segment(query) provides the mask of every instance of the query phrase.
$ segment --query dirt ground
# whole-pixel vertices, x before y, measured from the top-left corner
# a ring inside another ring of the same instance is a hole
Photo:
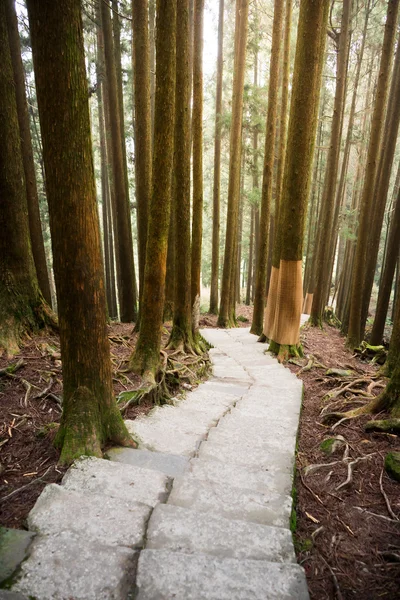
[[[305,357],[299,365],[287,364],[292,371],[298,372],[314,357],[314,367],[299,374],[304,383],[304,400],[299,432],[295,487],[296,495],[295,544],[299,562],[305,568],[312,600],[323,600],[400,598],[400,484],[393,481],[382,471],[385,454],[391,450],[400,450],[399,438],[390,434],[365,433],[363,427],[369,416],[343,422],[336,427],[322,423],[321,411],[330,401],[322,399],[329,392],[356,379],[366,379],[355,392],[348,391],[338,400],[350,403],[345,408],[360,405],[353,403],[368,401],[360,393],[365,393],[370,382],[375,381],[372,393],[377,395],[385,381],[377,374],[378,368],[353,356],[345,347],[344,339],[336,329],[327,326],[323,330],[306,327],[301,331]],[[61,414],[62,375],[58,339],[54,336],[40,336],[26,341],[19,355],[9,361],[0,357],[0,370],[22,359],[23,365],[12,375],[0,375],[0,524],[8,527],[23,528],[28,513],[46,483],[60,481],[65,470],[57,465],[58,453],[53,446],[55,428]],[[114,394],[139,387],[141,380],[131,373],[120,373],[137,340],[132,325],[113,324],[109,329],[114,375]],[[339,435],[339,449],[329,457],[319,448],[322,441]],[[252,315],[251,307],[239,306],[237,312],[241,317],[238,325],[249,328]],[[144,402],[139,406],[130,407],[125,416],[131,419],[150,410],[152,404]],[[216,327],[216,316],[206,314],[201,317],[201,327]],[[327,367],[352,371],[347,377],[326,374]],[[336,489],[346,481],[349,463],[354,462],[352,480],[348,485]],[[324,465],[307,473],[306,466]],[[168,326],[163,337],[167,341]]]

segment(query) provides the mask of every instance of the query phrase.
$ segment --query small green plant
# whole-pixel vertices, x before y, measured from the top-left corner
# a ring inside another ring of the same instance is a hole
[[[241,322],[245,323],[249,322],[249,319],[246,317],[242,315],[240,315],[236,317],[236,320]]]

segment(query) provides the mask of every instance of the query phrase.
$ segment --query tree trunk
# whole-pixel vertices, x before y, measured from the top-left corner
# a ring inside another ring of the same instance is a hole
[[[325,304],[326,292],[329,286],[330,278],[330,266],[329,262],[330,244],[335,244],[334,235],[334,215],[337,179],[345,97],[347,69],[347,62],[350,32],[351,0],[344,0],[338,46],[336,86],[330,145],[327,160],[320,216],[318,240],[316,251],[316,286],[314,291],[310,322],[314,325],[321,325]]]
[[[160,368],[160,353],[165,291],[165,278],[170,212],[171,190],[171,176],[173,161],[174,142],[175,86],[176,26],[176,0],[159,0],[157,7],[157,25],[156,58],[157,62],[153,165],[153,172],[158,175],[153,178],[151,204],[150,204],[143,295],[146,300],[142,308],[140,328],[136,349],[131,358],[131,365],[133,370],[143,375],[152,385]]]
[[[151,110],[150,87],[150,49],[148,27],[148,0],[133,0],[132,5],[133,25],[133,51],[135,67],[134,72],[134,84],[135,136],[135,159],[137,218],[139,269],[139,308],[143,303],[143,288],[148,222],[148,209],[150,204],[152,171],[151,160],[152,145],[151,140]]]
[[[154,139],[154,120],[155,98],[155,86],[156,76],[155,69],[156,71],[155,56],[155,27],[156,5],[156,0],[149,0],[149,41],[150,63],[150,92],[151,114],[151,134],[152,146]]]
[[[134,445],[123,421],[113,396],[110,351],[106,322],[106,307],[92,154],[80,0],[65,0],[62,12],[57,4],[49,0],[28,0],[28,8],[37,93],[43,143],[43,154],[45,166],[59,315],[61,350],[63,373],[63,413],[56,441],[61,450],[61,462],[68,463],[83,454],[101,456],[101,447],[106,441],[126,445]]]
[[[191,302],[193,309],[193,334],[197,337],[199,326],[201,283],[201,270],[202,236],[203,226],[202,222],[203,208],[203,71],[202,67],[203,61],[203,34],[204,0],[195,0],[194,7],[194,29],[193,52],[193,97],[192,120],[193,160],[193,193],[191,269]]]
[[[298,351],[300,321],[303,297],[302,288],[302,255],[306,206],[309,194],[313,154],[317,124],[318,110],[328,13],[330,1],[326,0],[317,2],[313,0],[303,0],[300,10],[292,92],[292,96],[284,177],[278,227],[281,235],[276,236],[275,253],[280,258],[279,269],[273,267],[272,271],[268,306],[264,334],[270,341],[270,350],[277,353],[281,360]]]
[[[395,152],[400,120],[400,43],[398,43],[394,64],[384,131],[379,160],[379,174],[375,180],[374,201],[372,221],[374,225],[369,230],[368,248],[365,273],[361,330],[363,336],[368,313],[380,243],[381,233],[387,201],[390,179]]]
[[[28,209],[29,227],[32,250],[39,286],[44,298],[51,308],[52,303],[41,223],[35,169],[32,146],[28,109],[25,90],[25,77],[21,54],[21,48],[14,0],[5,0],[6,9],[8,34],[14,78],[21,146]]]
[[[253,257],[254,235],[254,217],[255,209],[253,205],[251,208],[250,225],[249,248],[248,271],[247,277],[246,298],[245,302],[249,307],[251,298],[252,273],[253,269]]]
[[[219,270],[219,252],[220,230],[220,173],[221,151],[221,124],[222,102],[223,64],[223,39],[224,17],[224,0],[219,0],[218,42],[217,75],[216,104],[215,130],[214,149],[214,173],[213,196],[213,214],[212,237],[212,256],[211,279],[210,302],[210,313],[214,314],[218,314],[218,292]]]
[[[397,263],[400,244],[400,192],[397,199],[391,221],[389,235],[387,251],[380,285],[375,317],[371,334],[370,342],[373,346],[381,344],[383,336],[386,318],[388,310],[393,280]]]
[[[278,89],[279,69],[284,8],[282,0],[275,0],[270,67],[270,77],[268,89],[268,109],[266,125],[266,132],[261,203],[259,248],[258,248],[253,317],[251,329],[251,333],[258,335],[262,334],[266,286],[268,247],[268,235],[270,211],[275,154],[275,143],[278,101]]]
[[[382,134],[384,114],[386,105],[387,93],[393,49],[396,32],[396,27],[399,4],[399,0],[389,0],[381,58],[376,96],[368,152],[367,165],[361,202],[360,221],[356,249],[355,261],[352,279],[349,325],[347,343],[349,347],[354,348],[360,344],[361,337],[362,302],[364,289],[367,244],[372,212],[373,195],[377,169],[377,161]]]
[[[115,218],[117,230],[116,243],[116,252],[118,253],[117,264],[119,268],[118,291],[120,310],[120,316],[122,323],[136,320],[135,275],[134,268],[131,220],[129,201],[127,194],[121,132],[117,77],[115,65],[112,36],[110,10],[108,2],[102,0],[100,4],[102,24],[104,36],[105,62],[106,66],[108,103],[110,119],[112,152],[113,180],[116,200],[115,207]]]
[[[236,255],[240,185],[243,105],[243,97],[246,51],[248,24],[248,16],[249,0],[237,0],[235,32],[234,75],[232,98],[232,121],[230,135],[230,151],[227,218],[224,261],[218,326],[227,327],[234,324],[234,294],[232,297],[232,291],[234,276],[236,269]]]
[[[175,211],[173,217],[175,221],[175,288],[173,325],[169,343],[170,347],[190,351],[193,344],[192,331],[191,286],[190,217],[190,71],[189,57],[190,53],[189,20],[189,0],[177,0],[176,72],[175,109],[175,141],[174,168],[176,185],[174,203]]]
[[[5,3],[0,3],[0,54],[2,58],[2,66],[0,70],[0,156],[0,334],[0,353],[4,350],[10,354],[17,352],[22,336],[27,332],[34,332],[46,325],[46,314],[50,312],[40,292],[30,242],[28,214],[25,182],[13,71],[7,28]]]

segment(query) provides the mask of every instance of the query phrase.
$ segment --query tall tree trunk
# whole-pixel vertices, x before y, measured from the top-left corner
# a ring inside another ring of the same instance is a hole
[[[210,302],[210,313],[217,314],[218,310],[218,291],[219,269],[219,252],[220,230],[220,173],[221,151],[221,124],[222,102],[223,64],[223,39],[224,17],[224,0],[219,0],[218,42],[217,75],[216,104],[215,130],[214,147],[214,172],[213,195],[213,213],[212,236],[212,256],[211,279]]]
[[[335,244],[334,235],[334,215],[337,178],[345,98],[348,52],[350,32],[351,0],[344,0],[338,47],[336,86],[330,145],[327,161],[319,225],[319,232],[316,253],[316,286],[314,293],[310,320],[313,325],[321,325],[325,304],[326,293],[330,280],[330,269],[329,260],[330,244]]]
[[[14,0],[5,0],[6,9],[8,34],[14,78],[22,156],[24,171],[29,223],[29,227],[32,250],[39,286],[44,298],[51,308],[52,303],[43,237],[41,225],[38,195],[30,129],[29,117],[25,89],[25,77],[21,54],[21,48]]]
[[[127,194],[120,120],[120,103],[118,97],[118,87],[114,56],[111,25],[110,8],[107,1],[102,0],[100,4],[102,25],[104,36],[105,61],[106,67],[108,104],[110,119],[112,151],[113,181],[115,192],[115,218],[117,230],[116,243],[116,252],[118,253],[117,266],[119,268],[118,291],[120,310],[120,316],[122,323],[136,320],[135,274],[134,267],[131,219],[129,201]]]
[[[243,97],[248,21],[249,0],[237,0],[235,34],[234,76],[232,98],[232,122],[230,134],[230,151],[228,197],[228,207],[223,271],[220,306],[218,321],[219,326],[226,327],[233,324],[234,316],[234,295],[232,298],[232,284],[236,267],[235,253],[237,242],[238,216],[240,185],[243,105]]]
[[[135,135],[135,162],[138,242],[139,266],[139,307],[141,308],[143,301],[143,287],[146,252],[146,247],[148,223],[148,211],[150,202],[152,173],[151,156],[152,147],[151,138],[151,109],[150,86],[150,49],[148,27],[148,0],[132,0],[133,30],[133,51],[135,67],[134,72],[134,83]]]
[[[154,127],[155,93],[156,70],[155,57],[155,28],[156,6],[156,0],[149,0],[149,41],[150,63],[150,92],[151,114],[151,138],[153,144],[154,136]]]
[[[317,125],[318,110],[329,4],[329,0],[303,0],[300,6],[300,10],[292,92],[292,96],[282,196],[280,207],[279,224],[281,235],[276,236],[275,251],[280,256],[279,269],[273,267],[271,275],[270,295],[264,333],[270,340],[270,350],[277,353],[281,360],[290,354],[298,352],[300,321],[303,297],[302,288],[302,258],[306,205],[309,194],[313,155]]]
[[[173,348],[191,350],[193,344],[192,331],[191,286],[190,217],[190,75],[191,71],[189,61],[190,54],[189,17],[189,0],[177,0],[176,72],[175,109],[175,147],[174,160],[175,182],[174,214],[175,224],[175,288],[173,324],[169,344]]]
[[[391,220],[387,250],[379,291],[376,310],[375,317],[371,334],[370,343],[374,345],[379,345],[382,341],[386,318],[388,310],[393,280],[398,259],[400,243],[400,192],[395,203],[395,208]]]
[[[192,121],[193,159],[193,198],[192,229],[191,274],[191,301],[193,309],[193,334],[198,335],[200,309],[201,281],[202,230],[203,200],[203,71],[202,67],[203,59],[203,34],[204,0],[195,0],[194,7],[194,30],[193,53],[193,98]]]
[[[80,0],[65,0],[62,12],[52,0],[27,0],[37,93],[43,143],[43,154],[45,166],[59,315],[61,350],[63,373],[63,413],[56,441],[61,450],[61,462],[66,463],[83,454],[101,456],[101,446],[107,441],[127,445],[134,445],[113,397],[110,350],[106,324],[106,307],[92,154]]]
[[[50,312],[40,292],[29,237],[29,225],[25,182],[13,71],[7,28],[5,3],[0,3],[0,52],[2,63],[0,71],[0,157],[0,335],[0,353],[4,350],[10,354],[18,351],[19,344],[24,333],[35,331],[46,325],[47,316]]]
[[[365,272],[361,328],[362,336],[365,330],[377,261],[382,228],[387,200],[391,174],[400,122],[400,43],[398,43],[394,64],[383,137],[381,147],[378,173],[375,184],[373,213],[372,221],[374,225],[370,229],[369,233],[368,248]]]
[[[352,281],[349,326],[347,341],[348,346],[352,348],[358,346],[361,341],[361,331],[362,303],[364,288],[366,260],[366,252],[369,228],[371,222],[373,194],[377,169],[377,161],[382,134],[384,114],[386,105],[390,68],[395,37],[399,4],[399,0],[389,0],[381,58],[376,96],[368,152],[367,164],[361,203],[360,222],[357,240],[355,260]]]
[[[266,285],[268,249],[268,234],[269,222],[275,154],[275,143],[278,101],[278,91],[279,67],[281,51],[281,41],[283,24],[284,6],[282,0],[274,0],[274,12],[270,69],[270,77],[268,89],[268,109],[267,116],[262,189],[261,202],[260,227],[260,237],[258,250],[255,286],[254,306],[251,333],[259,335],[262,333]]]
[[[250,305],[251,295],[252,276],[253,268],[253,258],[254,236],[254,224],[255,210],[254,206],[251,206],[250,225],[249,248],[248,271],[247,277],[246,298],[245,302],[248,306]]]
[[[174,143],[175,85],[176,27],[176,0],[157,0],[157,21],[156,58],[157,62],[154,137],[153,172],[158,175],[153,178],[151,203],[150,205],[143,296],[146,300],[142,308],[140,328],[136,349],[131,358],[131,367],[137,372],[144,375],[150,384],[155,384],[155,379],[160,367],[160,353],[165,291],[165,278],[170,212],[171,190],[171,174],[173,161]]]

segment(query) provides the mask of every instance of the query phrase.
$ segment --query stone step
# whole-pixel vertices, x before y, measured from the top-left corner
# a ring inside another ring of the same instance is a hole
[[[289,522],[292,504],[291,496],[285,496],[270,490],[261,493],[220,484],[183,477],[175,480],[167,503],[201,512],[208,513],[215,516],[222,516],[229,519],[247,521],[255,523],[280,527],[289,527]]]
[[[174,405],[179,408],[180,411],[190,411],[203,412],[216,421],[220,419],[240,397],[229,394],[225,394],[221,393],[217,394],[213,391],[204,390],[202,385],[194,391],[190,393],[187,398],[174,400]]]
[[[146,549],[167,549],[187,554],[200,553],[209,554],[220,557],[262,560],[287,563],[296,562],[293,546],[291,532],[287,529],[262,525],[241,521],[223,518],[168,504],[161,504],[154,508],[148,527]]]
[[[220,394],[231,394],[239,398],[243,396],[250,388],[251,382],[234,382],[232,383],[228,381],[219,379],[211,376],[209,380],[201,384],[200,389],[207,391],[212,391],[219,395]]]
[[[23,530],[11,529],[0,527],[0,584],[1,584],[11,577],[17,569],[22,561],[28,556],[30,544],[35,536],[34,532],[30,532]]]
[[[201,554],[190,555],[163,550],[144,550],[139,557],[136,600],[213,600],[309,600],[308,592],[304,572],[300,566],[292,564],[279,564],[271,562],[217,557]]]
[[[267,437],[285,435],[290,436],[296,436],[298,427],[298,417],[293,415],[283,417],[275,412],[259,410],[251,407],[246,407],[235,405],[234,409],[222,417],[218,423],[217,430],[230,431],[233,435],[238,434],[240,429],[248,438],[253,434],[257,436],[265,436]]]
[[[119,600],[126,600],[134,585],[138,552],[126,547],[114,546],[107,546],[95,541],[85,539],[81,536],[77,536],[68,531],[60,531],[57,536],[40,536],[35,539],[31,547],[31,553],[29,557],[21,566],[18,580],[13,585],[12,590],[40,600]]]
[[[274,473],[278,471],[285,473],[292,474],[294,466],[294,457],[293,452],[289,452],[288,450],[270,447],[260,448],[252,448],[249,444],[245,444],[242,449],[242,442],[239,438],[234,445],[226,446],[224,442],[211,441],[202,443],[198,453],[199,458],[214,460],[241,465],[247,467],[256,467]]]
[[[290,496],[292,488],[292,474],[283,473],[278,470],[273,474],[265,470],[262,470],[257,467],[245,467],[224,462],[224,463],[214,460],[204,460],[199,458],[195,458],[190,460],[189,466],[185,476],[200,480],[219,484],[223,486],[234,487],[250,490],[260,493],[267,491],[286,496]]]
[[[107,450],[106,457],[112,461],[136,466],[161,472],[169,477],[174,478],[184,473],[188,466],[189,462],[189,458],[183,456],[130,448],[117,447]]]
[[[208,442],[212,442],[223,443],[227,450],[233,450],[240,446],[241,451],[247,454],[250,451],[258,450],[262,453],[266,453],[270,450],[281,450],[292,454],[295,450],[296,442],[296,436],[280,430],[279,436],[271,434],[270,432],[266,433],[253,432],[237,423],[234,428],[223,428],[215,427],[210,430],[207,439]]]
[[[77,460],[64,476],[61,484],[68,490],[72,490],[84,493],[93,493],[120,499],[130,502],[140,502],[152,506],[165,501],[167,497],[171,480],[163,474],[149,469],[113,462],[107,460],[90,457]]]
[[[60,531],[69,531],[85,539],[91,539],[105,545],[115,545],[136,548],[142,548],[147,524],[152,508],[147,505],[98,494],[84,494],[66,489],[56,484],[50,484],[45,487],[28,516],[28,524],[30,529],[42,535],[58,535]]]

